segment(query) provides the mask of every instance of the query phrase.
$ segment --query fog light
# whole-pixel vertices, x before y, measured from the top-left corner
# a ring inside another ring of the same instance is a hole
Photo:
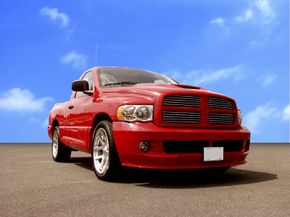
[[[151,146],[150,142],[146,141],[141,141],[143,142],[140,142],[139,146],[139,150],[142,152],[148,152]]]

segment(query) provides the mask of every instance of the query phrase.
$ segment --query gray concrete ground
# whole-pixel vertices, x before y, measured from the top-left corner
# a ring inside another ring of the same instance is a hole
[[[91,168],[89,155],[81,152],[73,152],[71,163],[56,163],[51,160],[49,144],[0,144],[0,216],[22,217],[61,216],[106,216],[124,216],[128,217],[133,216],[143,217],[168,216],[184,217],[193,216],[290,216],[290,144],[264,144],[252,145],[247,164],[230,169],[227,174],[220,176],[207,175],[194,172],[161,172],[133,170],[125,171],[123,177],[117,182],[112,183],[100,181],[96,178]]]

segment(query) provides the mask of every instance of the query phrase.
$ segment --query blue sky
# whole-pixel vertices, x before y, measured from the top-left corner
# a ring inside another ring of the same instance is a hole
[[[252,142],[289,142],[289,125],[290,115],[289,92],[289,2],[285,0],[221,0],[217,1],[207,0],[200,1],[180,0],[155,1],[143,0],[127,0],[121,1],[99,0],[52,1],[22,0],[17,1],[3,0],[0,4],[0,57],[1,74],[0,97],[0,142],[49,142],[46,129],[48,112],[56,102],[69,100],[71,82],[79,77],[85,69],[95,65],[115,65],[142,68],[164,73],[183,83],[202,86],[214,91],[220,92],[235,98],[243,113],[244,118],[243,123],[252,131]]]

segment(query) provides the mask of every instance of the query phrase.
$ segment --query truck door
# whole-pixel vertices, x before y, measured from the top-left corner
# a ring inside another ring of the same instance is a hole
[[[66,123],[65,123],[67,130],[66,141],[70,146],[80,150],[86,151],[87,149],[88,136],[88,132],[91,120],[90,115],[86,111],[88,106],[93,103],[93,96],[86,94],[82,92],[76,92],[72,95],[71,99],[67,105]],[[93,90],[93,75],[92,71],[88,71],[83,75],[82,80],[86,80],[89,84],[90,90]]]

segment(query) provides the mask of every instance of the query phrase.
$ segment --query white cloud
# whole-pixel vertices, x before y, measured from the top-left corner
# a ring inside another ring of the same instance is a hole
[[[223,18],[219,17],[217,18],[216,18],[210,21],[210,24],[215,24],[220,26],[224,26],[225,20]]]
[[[267,86],[271,84],[276,80],[276,76],[270,73],[268,73],[266,74],[261,76],[257,79],[260,80],[263,84],[263,85]]]
[[[63,28],[68,26],[70,21],[70,20],[69,16],[65,13],[59,11],[58,8],[53,8],[45,7],[41,9],[40,10],[40,14],[43,16],[47,16],[51,21],[56,22]]]
[[[14,88],[10,90],[1,94],[0,97],[0,110],[9,111],[31,112],[35,112],[42,111],[45,107],[46,103],[52,100],[53,99],[48,97],[36,99],[34,95],[28,90],[26,89]]]
[[[276,14],[269,1],[270,0],[254,0],[256,1],[251,1],[251,2],[248,8],[240,15],[235,17],[234,20],[237,22],[243,23],[248,22],[254,20],[258,23],[263,24],[272,24],[276,17]]]
[[[238,22],[246,22],[250,20],[254,17],[254,13],[253,13],[252,9],[248,9],[241,15],[236,17],[235,20]]]
[[[182,83],[187,83],[195,85],[201,85],[211,83],[213,83],[221,80],[230,78],[235,81],[239,80],[243,75],[242,70],[242,66],[238,65],[236,66],[227,68],[223,68],[218,70],[213,71],[197,70],[192,70],[185,73],[182,73],[178,71],[173,72],[170,76],[171,77]]]
[[[251,132],[255,133],[259,133],[262,122],[263,122],[268,119],[272,118],[276,118],[280,116],[280,114],[279,110],[275,107],[274,107],[269,103],[264,104],[266,105],[260,105],[258,106],[253,110],[249,112],[244,116],[245,124],[250,130]]]
[[[61,58],[61,62],[67,64],[71,64],[74,68],[78,69],[82,69],[86,67],[87,63],[86,57],[83,55],[73,50],[74,51],[71,51]]]
[[[275,12],[271,6],[269,1],[267,0],[256,0],[254,4],[255,6],[261,14],[263,19],[262,21],[266,24],[273,22],[276,17],[276,13]]]
[[[225,68],[214,71],[202,73],[202,75],[194,80],[194,84],[200,85],[203,84],[216,82],[225,79],[232,77],[234,80],[239,80],[241,77],[241,66],[234,66],[236,67]]]
[[[285,120],[289,120],[290,122],[290,104],[289,104],[284,108],[283,113],[283,119]]]

